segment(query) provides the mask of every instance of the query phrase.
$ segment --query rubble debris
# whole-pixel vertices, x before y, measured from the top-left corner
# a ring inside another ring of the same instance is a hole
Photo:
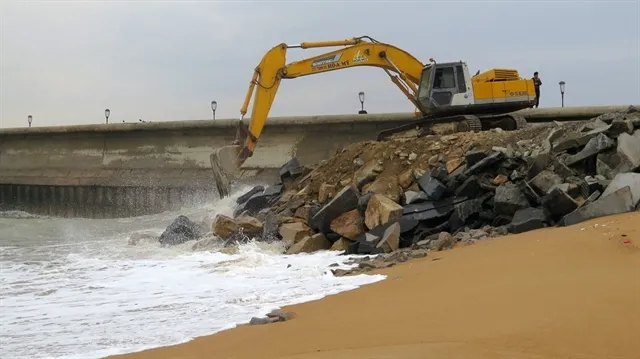
[[[264,233],[269,222],[276,239],[284,242],[286,254],[332,249],[347,254],[369,255],[372,260],[360,262],[353,270],[335,269],[336,276],[382,268],[413,258],[413,254],[444,250],[481,240],[553,226],[572,225],[591,218],[636,210],[640,204],[640,112],[631,106],[627,111],[603,115],[586,122],[537,125],[514,131],[464,132],[441,136],[432,134],[420,137],[354,143],[309,171],[292,161],[285,165],[281,174],[288,180],[262,189],[255,187],[239,201],[233,220],[241,216],[253,217],[242,226],[254,229],[257,237]],[[235,227],[229,225],[223,235],[228,235]]]

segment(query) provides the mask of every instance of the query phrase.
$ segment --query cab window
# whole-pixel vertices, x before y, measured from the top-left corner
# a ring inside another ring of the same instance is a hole
[[[436,69],[433,88],[436,89],[447,89],[456,88],[456,83],[455,78],[454,71],[453,67],[445,67]]]

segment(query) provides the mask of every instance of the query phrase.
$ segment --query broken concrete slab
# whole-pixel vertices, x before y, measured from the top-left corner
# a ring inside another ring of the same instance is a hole
[[[602,194],[603,197],[611,194],[615,192],[624,187],[629,187],[631,192],[632,198],[632,204],[634,207],[640,203],[640,174],[636,173],[621,173],[616,175],[610,183]]]
[[[615,191],[606,196],[602,196],[597,200],[587,205],[583,205],[575,211],[563,217],[559,224],[565,226],[573,225],[590,219],[623,213],[634,211],[632,193],[630,187],[626,186]]]
[[[625,160],[629,162],[631,169],[629,170],[634,171],[640,169],[640,130],[636,130],[633,135],[630,135],[625,133],[621,134],[618,138],[617,147],[617,153]]]
[[[565,161],[566,166],[571,166],[581,161],[583,161],[591,157],[596,155],[601,152],[606,151],[607,149],[615,147],[616,141],[608,137],[605,134],[601,133],[595,137],[590,139],[583,149],[578,153],[572,156],[569,156]]]

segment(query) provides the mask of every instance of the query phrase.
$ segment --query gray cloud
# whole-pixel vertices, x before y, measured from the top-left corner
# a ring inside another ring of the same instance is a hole
[[[636,1],[611,1],[605,2],[572,1],[450,2],[376,2],[372,1],[258,2],[144,2],[91,1],[77,2],[1,2],[0,7],[0,127],[25,126],[27,114],[32,113],[36,126],[103,122],[103,108],[110,107],[112,121],[135,121],[139,118],[156,121],[204,119],[211,116],[209,103],[213,98],[219,102],[218,118],[237,117],[253,70],[265,52],[275,44],[338,39],[367,35],[403,48],[426,62],[430,56],[439,61],[466,60],[473,72],[494,67],[518,68],[526,78],[538,70],[543,81],[542,106],[559,106],[560,98],[557,84],[561,79],[567,82],[566,105],[630,104],[640,102],[640,4]],[[413,111],[412,105],[380,69],[358,68],[283,81],[270,114],[275,116],[356,113],[359,108],[357,94],[361,89],[367,93],[366,108],[369,112]],[[310,50],[290,49],[289,62],[331,50]]]

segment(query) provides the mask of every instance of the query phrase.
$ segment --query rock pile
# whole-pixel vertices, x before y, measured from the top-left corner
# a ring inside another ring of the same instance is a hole
[[[383,267],[458,245],[512,233],[519,233],[549,226],[575,224],[592,218],[637,210],[640,204],[640,111],[631,107],[624,112],[608,113],[583,123],[555,123],[506,132],[499,129],[488,131],[396,139],[382,142],[369,141],[353,144],[312,169],[302,167],[295,158],[280,170],[281,182],[270,186],[258,186],[238,198],[234,216],[216,215],[210,232],[226,246],[251,239],[281,243],[288,254],[330,249],[349,254],[371,255],[357,264],[356,272]],[[203,237],[202,229],[186,218],[179,218],[162,235],[160,242],[169,245]]]
[[[311,171],[302,168],[295,158],[281,169],[282,183],[268,187],[258,186],[239,198],[234,218],[219,216],[214,220],[213,233],[226,239],[232,239],[239,229],[263,240],[281,240],[289,254],[327,249],[343,251],[347,254],[388,254],[404,248],[447,249],[459,242],[467,243],[510,233],[519,233],[549,226],[574,224],[592,218],[636,210],[640,198],[640,112],[631,106],[627,111],[602,115],[586,123],[554,124],[507,132],[497,130],[475,133],[461,133],[385,142],[364,142],[351,146]]]

